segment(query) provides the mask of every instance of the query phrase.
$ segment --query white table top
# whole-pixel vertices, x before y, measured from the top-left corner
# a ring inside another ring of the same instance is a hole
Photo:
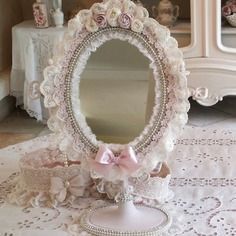
[[[164,205],[171,213],[173,217],[173,224],[168,234],[170,236],[181,235],[185,236],[202,235],[208,236],[213,235],[220,236],[236,234],[236,162],[235,158],[236,148],[236,131],[218,130],[186,127],[184,134],[177,142],[175,150],[170,157],[169,164],[172,170],[173,178],[171,182],[171,187],[175,193],[175,197]],[[90,206],[94,199],[82,199],[75,205],[56,209],[36,208],[23,208],[10,205],[6,202],[5,197],[14,185],[13,178],[18,170],[18,160],[26,152],[32,151],[38,148],[47,146],[53,136],[46,136],[40,138],[0,150],[0,167],[1,165],[0,178],[0,236],[31,235],[44,236],[89,235],[86,233],[82,233],[75,219],[80,214],[82,210]]]

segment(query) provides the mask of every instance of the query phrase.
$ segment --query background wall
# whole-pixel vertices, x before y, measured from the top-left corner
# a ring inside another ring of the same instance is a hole
[[[16,24],[24,20],[33,19],[32,8],[32,4],[36,1],[34,0],[0,0],[0,71],[7,67],[10,67],[11,63],[11,28]],[[89,8],[94,2],[98,2],[102,0],[63,0],[63,10],[65,14],[66,19],[67,19],[76,12],[80,9]],[[172,0],[173,4],[177,4],[180,5],[180,19],[190,19],[190,0]],[[159,0],[141,0],[144,6],[150,11],[150,15],[152,15],[151,10],[153,5],[158,5]],[[54,0],[44,0],[50,3]]]
[[[21,5],[19,0],[0,0],[0,71],[10,66],[11,64],[11,30],[12,26],[22,21],[23,20],[22,15],[21,9]]]
[[[89,8],[94,2],[98,2],[102,0],[63,0],[63,10],[67,19],[69,16],[73,11],[73,10],[77,11],[78,9]],[[190,0],[172,0],[172,3],[180,6],[180,18],[183,19],[189,19],[190,17],[190,10],[189,12],[190,6]],[[32,5],[34,1],[35,0],[20,0],[22,7],[24,19],[31,19],[33,18],[32,13]],[[158,5],[159,1],[160,0],[141,0],[141,1],[145,7],[149,10],[150,14],[151,16],[152,14],[152,6],[157,5]],[[44,0],[48,2],[52,2],[54,0]]]

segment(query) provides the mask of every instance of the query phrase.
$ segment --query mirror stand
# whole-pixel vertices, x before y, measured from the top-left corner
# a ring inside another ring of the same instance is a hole
[[[95,235],[111,235],[134,236],[138,235],[142,236],[149,235],[158,235],[166,231],[170,227],[172,220],[168,213],[164,209],[155,207],[147,206],[140,204],[134,204],[132,195],[130,191],[126,191],[130,188],[124,183],[128,181],[124,181],[123,186],[124,191],[120,194],[116,200],[118,204],[107,205],[93,209],[91,209],[84,213],[81,219],[81,226],[89,232]]]

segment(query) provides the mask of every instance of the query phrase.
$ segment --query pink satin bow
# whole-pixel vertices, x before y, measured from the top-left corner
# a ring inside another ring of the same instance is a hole
[[[104,176],[108,175],[112,168],[116,166],[117,167],[124,173],[129,175],[136,171],[140,166],[138,163],[135,153],[132,147],[127,147],[121,152],[119,156],[115,156],[111,150],[104,145],[101,145],[99,149],[95,158],[91,163],[93,170],[98,173]]]
[[[78,197],[83,196],[85,188],[85,184],[83,179],[82,179],[80,175],[76,176],[67,181],[64,181],[62,178],[58,177],[52,177],[51,179],[51,183],[50,192],[55,198],[58,202],[62,202],[66,199],[68,192],[72,195],[76,197]]]

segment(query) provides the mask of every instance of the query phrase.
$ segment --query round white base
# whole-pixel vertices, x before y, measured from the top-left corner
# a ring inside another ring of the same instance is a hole
[[[170,227],[171,223],[171,218],[168,214],[164,209],[151,207],[143,205],[139,205],[135,206],[132,202],[128,202],[120,205],[111,205],[89,210],[82,216],[81,221],[81,226],[87,231],[92,234],[97,235],[129,236],[133,236],[137,235],[141,236],[152,235],[160,235],[164,232]]]

